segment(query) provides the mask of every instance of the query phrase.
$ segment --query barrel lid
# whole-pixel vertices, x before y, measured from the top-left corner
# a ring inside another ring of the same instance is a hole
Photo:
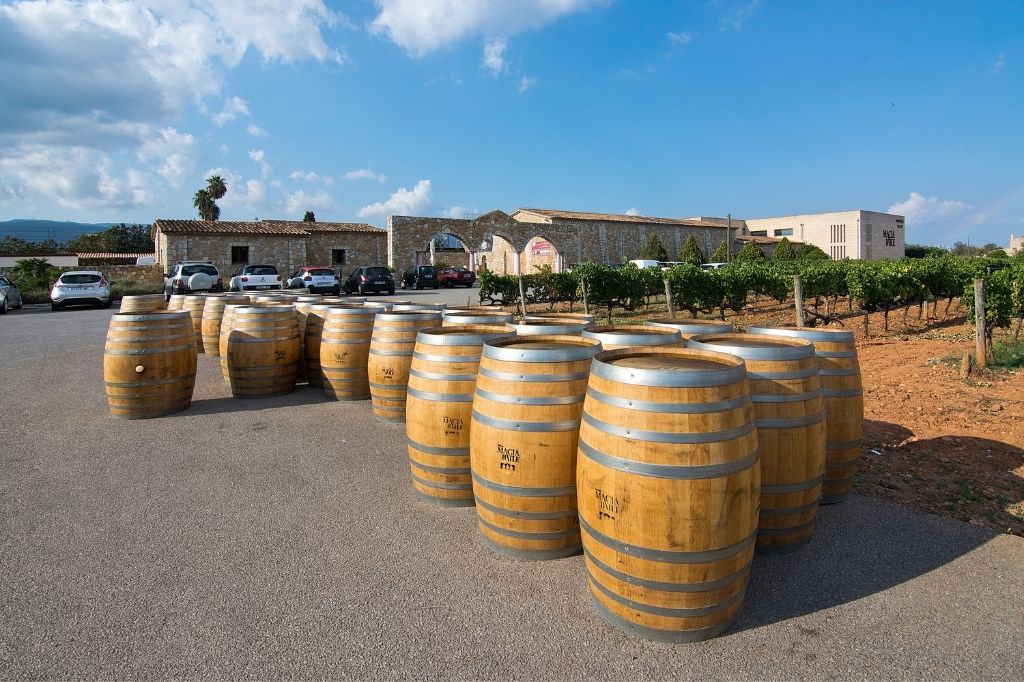
[[[592,323],[595,319],[594,315],[585,313],[559,312],[552,312],[548,313],[529,313],[523,318],[527,321],[555,319],[565,319],[577,321],[584,320],[588,323]]]
[[[418,311],[442,311],[446,309],[447,305],[443,303],[430,304],[426,303],[394,303],[391,308],[393,312]]]
[[[737,356],[720,352],[667,346],[649,346],[626,348],[601,352],[595,356],[591,370],[592,374],[608,380],[641,386],[690,388],[695,387],[711,387],[740,382],[746,377],[745,361]]]
[[[555,335],[579,333],[590,324],[582,320],[563,318],[547,318],[542,320],[525,320],[518,322],[508,322],[508,326],[513,329],[520,335]]]
[[[670,345],[679,343],[682,338],[678,330],[666,328],[610,325],[601,325],[584,329],[582,333],[583,337],[599,339],[603,344],[628,345]]]
[[[385,321],[411,320],[416,321],[440,320],[442,317],[440,310],[423,309],[411,310],[395,310],[393,309],[389,312],[378,313],[377,319]]]
[[[310,307],[310,312],[316,311],[319,314],[324,314],[337,317],[348,315],[373,315],[377,314],[377,309],[356,304],[351,305],[341,304],[324,304],[322,305],[314,305]]]
[[[731,323],[723,321],[695,319],[684,319],[652,318],[645,322],[645,326],[658,327],[664,327],[673,328],[685,333],[729,333],[734,331],[734,327]]]
[[[801,328],[779,328],[757,327],[747,327],[747,333],[752,334],[798,338],[813,342],[850,343],[854,342],[854,335],[852,331],[844,329],[827,329],[815,328],[811,329]]]
[[[416,342],[428,345],[480,346],[486,340],[510,337],[514,337],[514,333],[502,325],[456,325],[447,327],[436,327],[420,330],[417,335]]]
[[[570,335],[555,335],[539,334],[522,337],[514,337],[491,340],[484,344],[483,357],[504,361],[523,362],[561,362],[591,359],[601,348],[599,340]]]
[[[191,318],[191,314],[185,310],[156,310],[143,313],[115,313],[111,316],[113,321],[121,322],[130,321],[147,321],[165,319],[169,320]]]
[[[276,305],[272,305],[254,306],[242,306],[234,310],[235,314],[252,315],[272,314],[286,312],[295,312],[294,306],[289,304]]]
[[[780,361],[814,358],[814,346],[808,341],[801,339],[737,333],[727,334],[702,334],[691,338],[686,342],[686,347],[729,353],[750,360]]]

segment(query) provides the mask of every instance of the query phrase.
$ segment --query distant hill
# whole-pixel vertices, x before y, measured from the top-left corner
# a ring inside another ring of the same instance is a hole
[[[65,242],[79,235],[101,232],[118,223],[83,223],[64,221],[25,219],[14,219],[6,221],[0,221],[0,238],[11,236],[34,242],[51,239],[57,242]]]

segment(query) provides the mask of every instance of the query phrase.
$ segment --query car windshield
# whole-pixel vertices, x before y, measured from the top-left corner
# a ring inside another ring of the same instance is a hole
[[[214,266],[203,264],[195,264],[193,265],[188,265],[182,266],[181,275],[183,277],[188,277],[195,274],[202,273],[215,277],[219,274]]]
[[[99,274],[87,274],[78,273],[74,274],[65,274],[60,277],[61,282],[67,284],[91,284],[99,282],[101,278]]]
[[[389,273],[389,269],[382,267],[370,267],[366,269],[366,274],[371,277],[386,277]]]
[[[333,270],[327,269],[314,269],[309,271],[309,274],[316,276],[334,276],[335,274]]]
[[[436,269],[432,266],[422,266],[418,269],[421,275],[432,276],[436,274]]]
[[[276,268],[273,266],[253,266],[248,269],[248,274],[255,275],[278,275]]]

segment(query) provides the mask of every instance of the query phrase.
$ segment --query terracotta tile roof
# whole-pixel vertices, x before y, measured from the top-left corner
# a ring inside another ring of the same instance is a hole
[[[516,217],[519,212],[528,212],[548,218],[559,220],[572,220],[610,222],[620,222],[642,224],[655,224],[701,226],[708,226],[717,227],[718,225],[705,223],[699,220],[667,218],[637,215],[611,214],[529,208],[519,208],[512,216]]]
[[[183,234],[256,234],[286,236],[290,235],[299,236],[330,232],[354,232],[385,233],[382,229],[360,223],[309,222],[276,220],[248,221],[217,221],[158,219],[153,222],[151,234],[155,237],[157,229],[166,234],[176,233]]]
[[[76,255],[81,259],[135,259],[141,257],[155,257],[155,253],[107,253],[97,252],[95,253],[77,253]]]

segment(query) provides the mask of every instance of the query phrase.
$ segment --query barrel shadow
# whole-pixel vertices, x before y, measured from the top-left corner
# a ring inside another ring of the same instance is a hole
[[[258,410],[296,406],[313,405],[334,402],[325,396],[320,387],[299,386],[294,391],[280,396],[243,398],[228,397],[193,400],[191,406],[181,414],[188,415],[208,415],[241,412],[250,412]]]

